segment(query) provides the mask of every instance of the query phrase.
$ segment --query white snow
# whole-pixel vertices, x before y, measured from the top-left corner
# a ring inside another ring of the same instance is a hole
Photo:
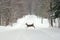
[[[14,27],[19,26],[17,27],[24,28],[26,27],[25,23],[32,24],[33,23],[36,28],[48,28],[49,26],[48,19],[43,18],[45,19],[43,19],[43,23],[41,23],[41,17],[38,17],[34,15],[27,15],[22,18],[18,19],[16,24],[12,26]]]
[[[0,40],[60,40],[59,36],[60,38],[60,29],[53,28],[49,28],[49,26],[48,19],[45,19],[44,17],[43,21],[43,25],[41,22],[41,17],[38,17],[34,15],[27,15],[17,20],[17,22],[12,24],[12,26],[10,25],[4,26],[0,26]],[[26,25],[25,24],[25,23],[32,24],[33,22],[36,28],[34,29],[27,29]]]
[[[16,29],[21,28],[22,29],[26,29],[27,27],[25,23],[32,24],[33,23],[35,27],[35,29],[42,28],[49,28],[49,24],[48,19],[43,18],[45,19],[43,19],[43,23],[41,23],[41,17],[39,17],[35,15],[27,15],[23,16],[23,17],[18,19],[17,22],[12,24],[12,27],[11,25],[3,26],[4,27],[0,26],[0,28],[11,30],[9,29]]]
[[[33,30],[29,30],[21,29],[11,30],[7,31],[7,30],[4,31],[0,30],[0,40],[60,40],[60,29],[51,29],[47,28],[49,29],[43,28],[44,29],[41,28],[39,29],[34,30],[36,29]]]

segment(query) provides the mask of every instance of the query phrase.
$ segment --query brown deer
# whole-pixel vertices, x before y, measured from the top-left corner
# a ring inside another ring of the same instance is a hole
[[[35,27],[33,23],[32,24],[28,24],[26,23],[27,28],[30,27],[36,28]]]

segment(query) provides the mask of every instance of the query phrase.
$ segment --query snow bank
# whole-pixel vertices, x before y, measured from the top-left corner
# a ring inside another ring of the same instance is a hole
[[[27,15],[23,16],[23,17],[18,19],[17,22],[12,24],[12,27],[11,25],[3,26],[4,27],[0,26],[0,30],[1,28],[9,30],[12,29],[17,29],[21,28],[22,29],[26,29],[28,27],[24,24],[26,23],[31,24],[33,23],[36,29],[41,28],[48,28],[49,26],[48,19],[43,18],[45,19],[43,19],[43,23],[41,23],[41,17],[37,17],[36,15]]]
[[[36,15],[28,15],[24,16],[22,18],[18,19],[16,24],[12,26],[15,27],[26,28],[26,27],[25,23],[32,24],[33,23],[34,24],[36,28],[48,28],[49,26],[48,19],[45,19],[44,17],[43,21],[43,25],[41,22],[41,17],[37,17]]]

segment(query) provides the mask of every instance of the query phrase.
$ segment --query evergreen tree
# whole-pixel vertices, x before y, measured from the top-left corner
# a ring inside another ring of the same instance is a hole
[[[50,4],[50,8],[51,16],[51,24],[53,27],[53,18],[55,21],[55,19],[60,17],[60,0],[51,0]]]

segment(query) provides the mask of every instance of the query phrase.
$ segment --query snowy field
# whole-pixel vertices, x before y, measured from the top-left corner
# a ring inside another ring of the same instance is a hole
[[[0,40],[60,40],[59,36],[60,38],[60,29],[56,28],[49,28],[49,26],[48,19],[45,19],[44,17],[43,21],[43,25],[41,22],[41,17],[38,17],[34,15],[28,15],[26,16],[25,16],[17,20],[17,22],[12,24],[12,27],[11,25],[5,26],[0,26]],[[26,23],[30,24],[34,23],[35,27],[35,29],[31,28],[26,28],[28,27],[24,24]]]

